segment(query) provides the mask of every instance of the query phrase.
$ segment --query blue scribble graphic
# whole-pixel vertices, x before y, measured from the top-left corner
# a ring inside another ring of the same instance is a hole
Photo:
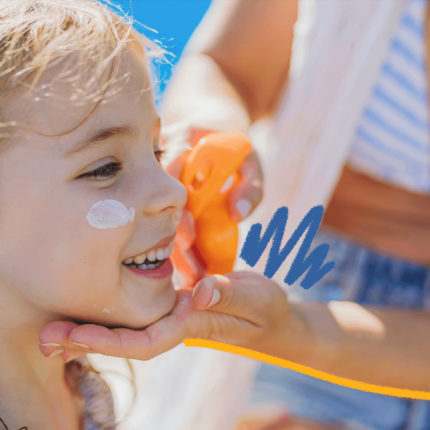
[[[317,282],[334,267],[335,263],[331,261],[322,266],[327,255],[329,247],[327,243],[317,246],[307,257],[306,255],[317,232],[323,216],[323,206],[319,205],[310,209],[282,250],[281,245],[288,218],[288,207],[280,207],[273,216],[261,238],[262,226],[259,222],[252,225],[248,233],[240,254],[240,258],[253,268],[272,239],[272,244],[264,271],[265,276],[272,278],[306,230],[306,235],[292,264],[284,280],[287,284],[291,285],[307,271],[306,275],[300,284],[303,288],[308,289]]]

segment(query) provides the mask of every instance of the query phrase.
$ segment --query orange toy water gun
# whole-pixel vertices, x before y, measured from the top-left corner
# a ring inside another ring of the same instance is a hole
[[[206,274],[223,274],[232,270],[236,256],[238,241],[238,227],[235,221],[230,217],[228,209],[228,196],[230,191],[241,180],[238,171],[244,160],[252,152],[252,145],[244,135],[239,133],[223,133],[216,132],[207,135],[200,139],[185,159],[181,173],[180,180],[187,189],[188,197],[186,208],[193,216],[195,228],[195,240],[189,251],[193,254],[194,260],[198,261]],[[181,256],[177,249],[173,254],[175,266],[184,277],[187,284],[195,270],[182,251]],[[187,282],[187,273],[191,276]]]

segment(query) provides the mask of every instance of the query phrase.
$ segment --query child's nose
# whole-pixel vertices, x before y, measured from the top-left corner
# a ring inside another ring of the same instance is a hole
[[[147,201],[144,208],[144,214],[152,216],[169,212],[175,212],[178,210],[182,210],[186,202],[187,194],[185,187],[177,180],[167,174],[168,173],[163,172],[152,185],[152,192]]]

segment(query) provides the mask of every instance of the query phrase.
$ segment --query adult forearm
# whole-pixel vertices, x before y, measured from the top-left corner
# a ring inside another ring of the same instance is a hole
[[[241,131],[246,133],[251,122],[248,113],[247,108],[233,85],[213,60],[208,56],[204,54],[193,53],[185,56],[179,64],[167,89],[162,105],[162,115],[164,124],[168,125],[179,122],[184,121],[194,127],[224,131]]]
[[[399,309],[363,306],[352,302],[330,302],[329,304],[321,303],[291,303],[292,319],[296,322],[291,331],[284,330],[284,342],[275,342],[278,346],[273,349],[274,355],[338,376],[373,384],[419,390],[430,390],[430,339],[428,335],[430,324],[430,313],[422,310]],[[292,339],[296,346],[291,346]]]
[[[298,0],[213,0],[208,11],[188,42],[178,66],[168,87],[162,112],[165,122],[172,123],[180,120],[193,121],[195,126],[203,128],[214,128],[228,131],[232,130],[246,132],[250,123],[271,115],[275,112],[287,83],[295,24],[298,14]]]

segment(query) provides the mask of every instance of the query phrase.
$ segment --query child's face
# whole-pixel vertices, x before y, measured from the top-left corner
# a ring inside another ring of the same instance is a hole
[[[71,133],[58,137],[44,137],[32,132],[22,131],[13,137],[10,147],[0,157],[0,285],[43,318],[63,316],[82,320],[134,327],[141,327],[156,320],[170,311],[176,298],[169,270],[161,270],[158,278],[136,273],[124,265],[123,261],[151,249],[161,240],[166,239],[161,247],[165,248],[176,232],[176,218],[186,200],[185,188],[161,168],[154,153],[158,148],[159,121],[155,108],[144,58],[129,50],[122,54],[120,74],[131,72],[130,77],[119,93],[109,98],[79,127]],[[38,131],[47,134],[59,133],[73,128],[85,118],[91,107],[78,107],[67,101],[69,86],[60,81],[51,86],[51,98],[32,101],[22,96],[9,106],[15,114],[29,107],[26,117],[19,119]],[[93,203],[108,199],[114,199],[135,210],[134,221],[115,228],[99,229],[91,226],[86,217]],[[75,147],[101,130],[113,127],[128,127],[135,131],[135,135],[115,135],[73,152]],[[97,178],[80,176],[113,162],[122,164],[122,169],[118,172],[107,169]],[[39,85],[49,82],[58,71],[54,68],[45,72]]]

